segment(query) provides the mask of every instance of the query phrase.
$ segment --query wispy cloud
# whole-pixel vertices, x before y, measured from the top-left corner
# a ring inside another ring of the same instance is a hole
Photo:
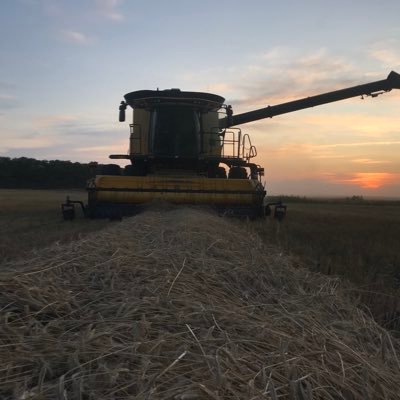
[[[44,148],[49,147],[53,145],[59,145],[62,140],[59,138],[54,137],[54,135],[33,131],[22,135],[17,134],[14,132],[9,132],[5,131],[7,132],[2,132],[2,139],[1,154],[6,155],[10,152],[14,151],[18,152],[19,149],[28,148],[32,149],[39,148]]]
[[[7,91],[9,91],[15,89],[16,85],[15,84],[11,82],[5,81],[1,80],[3,81],[0,81],[0,90]]]
[[[124,15],[118,10],[118,7],[124,2],[121,0],[96,0],[95,3],[97,12],[104,17],[105,17],[114,21],[121,21],[124,19]]]
[[[227,97],[229,102],[243,109],[277,103],[351,86],[365,82],[359,68],[351,61],[339,55],[331,53],[324,47],[304,54],[293,48],[278,46],[270,49],[266,52],[248,56],[247,63],[226,69],[204,70],[201,80],[215,83],[208,83],[208,87],[224,88],[223,94]],[[195,74],[186,74],[186,80],[199,81],[199,73]],[[214,82],[217,75],[218,81]]]
[[[393,68],[400,65],[400,53],[394,50],[390,49],[377,49],[370,52],[372,56],[386,65],[393,66]]]
[[[269,63],[274,56],[276,60],[266,66],[261,65],[248,67],[237,85],[241,98],[231,101],[235,104],[246,106],[264,106],[268,104],[286,101],[334,90],[360,83],[360,75],[351,63],[337,56],[331,55],[324,48],[299,58],[290,58],[284,61],[281,57],[286,57],[285,52],[272,50],[267,57]]]
[[[66,115],[60,114],[58,115],[48,115],[42,116],[35,118],[33,122],[33,126],[38,129],[51,128],[55,128],[55,127],[68,125],[79,121],[79,116],[75,115]]]
[[[351,147],[372,146],[387,146],[398,145],[400,144],[400,140],[396,140],[394,141],[377,141],[363,142],[341,143],[323,144],[313,146],[316,148],[327,148],[346,147]]]
[[[391,161],[387,160],[375,160],[367,158],[362,158],[360,159],[354,159],[350,161],[353,163],[367,165],[388,164],[392,163]]]
[[[234,87],[230,84],[226,83],[215,83],[207,85],[206,89],[208,92],[219,93],[226,93],[232,90],[233,88]]]
[[[104,126],[97,125],[88,120],[75,120],[75,116],[61,115],[54,116],[45,116],[30,123],[28,130],[23,134],[13,129],[6,130],[1,132],[1,138],[0,155],[13,157],[20,156],[27,156],[48,159],[49,155],[53,158],[81,160],[81,161],[94,160],[106,162],[110,153],[114,153],[123,154],[127,152],[129,142],[126,132],[120,132],[114,129],[109,129]]]
[[[62,36],[64,40],[65,41],[74,44],[81,45],[85,45],[83,46],[89,45],[93,43],[93,38],[91,38],[85,34],[81,32],[70,30],[66,30],[62,31]]]
[[[400,41],[397,39],[387,39],[389,40],[374,43],[371,47],[368,53],[370,57],[378,61],[387,68],[396,69],[400,67]]]
[[[227,98],[227,102],[235,106],[235,111],[240,112],[297,99],[361,84],[385,78],[385,76],[390,69],[396,69],[397,60],[400,60],[399,46],[390,45],[386,48],[377,46],[366,54],[367,58],[365,65],[342,54],[335,53],[325,48],[321,48],[306,52],[290,47],[279,46],[270,48],[267,52],[249,55],[242,64],[224,69],[217,67],[196,74],[188,73],[183,75],[187,80],[196,84],[199,80],[207,82],[207,86],[198,89],[207,90],[211,88],[221,89],[220,94]],[[371,67],[371,62],[379,57],[392,65],[377,70]]]
[[[42,12],[44,16],[51,17],[58,17],[65,16],[65,5],[61,1],[55,0],[17,0],[23,5],[29,7],[33,9],[38,9]]]
[[[117,143],[101,146],[93,146],[81,147],[75,150],[78,152],[81,153],[105,154],[112,153],[124,154],[128,154],[128,145],[126,140],[122,140]]]
[[[53,115],[42,115],[32,120],[32,121],[30,126],[37,131],[42,132],[47,132],[59,135],[62,137],[68,137],[75,136],[74,142],[77,136],[89,138],[88,137],[94,138],[91,141],[107,139],[111,142],[113,137],[121,132],[125,137],[127,134],[126,130],[121,130],[122,126],[115,127],[116,125],[113,121],[109,122],[108,119],[101,119],[98,117],[92,116],[88,118],[87,116],[78,114],[55,114]]]
[[[6,94],[1,94],[0,92],[0,110],[7,110],[18,107],[18,100],[15,96]]]
[[[391,140],[396,140],[399,138],[398,133],[398,127],[400,122],[400,118],[394,116],[390,111],[386,111],[383,104],[377,104],[380,109],[380,113],[372,114],[365,113],[375,108],[374,100],[368,101],[359,100],[358,103],[352,103],[360,107],[357,110],[346,114],[335,111],[331,111],[331,108],[327,108],[326,111],[320,114],[314,113],[309,113],[302,116],[301,123],[310,128],[317,128],[324,135],[326,131],[333,132],[347,132],[346,137],[350,137],[349,133],[351,132],[351,137],[363,137],[365,141],[382,141],[382,139]],[[388,96],[387,100],[391,100]]]

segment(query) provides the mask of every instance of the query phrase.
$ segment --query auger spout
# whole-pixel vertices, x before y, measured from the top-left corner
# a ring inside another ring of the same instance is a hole
[[[387,79],[392,87],[393,88],[400,89],[400,74],[396,73],[395,71],[391,71],[387,78]]]

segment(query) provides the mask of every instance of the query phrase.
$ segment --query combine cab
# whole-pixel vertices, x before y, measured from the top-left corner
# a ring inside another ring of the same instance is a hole
[[[400,75],[392,71],[386,79],[264,108],[233,116],[232,107],[224,104],[225,99],[215,94],[183,91],[174,89],[160,91],[142,90],[126,94],[120,106],[119,121],[125,121],[125,110],[129,105],[133,110],[133,120],[130,126],[130,149],[128,154],[109,155],[111,159],[124,159],[130,162],[123,169],[116,164],[98,165],[95,177],[88,182],[88,205],[68,200],[62,206],[65,219],[72,219],[74,215],[74,204],[79,203],[86,216],[116,218],[137,213],[146,204],[154,200],[163,200],[177,204],[211,205],[223,213],[254,218],[269,214],[271,205],[275,206],[275,215],[282,219],[287,209],[281,204],[265,204],[266,192],[261,182],[264,169],[251,160],[257,155],[256,148],[252,145],[249,136],[236,127],[238,125],[352,97],[365,95],[374,97],[384,92],[400,87]]]

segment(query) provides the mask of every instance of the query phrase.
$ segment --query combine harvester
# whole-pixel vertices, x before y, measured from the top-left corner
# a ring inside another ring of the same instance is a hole
[[[178,204],[209,205],[224,213],[252,218],[261,217],[271,212],[270,206],[275,206],[274,215],[278,218],[283,218],[287,208],[280,203],[266,203],[266,190],[260,181],[265,169],[250,160],[258,154],[247,133],[243,135],[238,125],[357,96],[368,96],[375,97],[394,88],[400,89],[400,75],[392,71],[386,79],[263,108],[233,116],[232,106],[224,104],[225,99],[215,94],[183,91],[178,89],[162,90],[141,90],[126,94],[119,108],[119,121],[125,121],[125,110],[129,105],[133,110],[133,121],[130,125],[130,154],[110,155],[110,159],[126,159],[131,163],[123,168],[115,164],[98,165],[95,177],[87,181],[88,201],[86,205],[82,202],[68,199],[62,206],[64,219],[73,219],[75,215],[74,204],[80,204],[85,216],[93,218],[101,217],[116,218],[136,214],[146,204],[156,199]]]

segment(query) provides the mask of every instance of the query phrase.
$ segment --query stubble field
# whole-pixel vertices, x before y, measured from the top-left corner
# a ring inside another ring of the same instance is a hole
[[[69,194],[71,198],[84,200],[86,196],[85,191],[57,190],[32,190],[0,189],[0,260],[19,258],[36,249],[42,248],[57,242],[63,242],[77,239],[86,233],[100,229],[107,224],[107,221],[77,219],[68,223],[64,222],[61,217],[61,204]]]
[[[272,218],[260,221],[247,222],[239,221],[243,226],[243,236],[248,231],[256,231],[265,242],[274,244],[293,257],[301,264],[315,271],[330,275],[338,275],[351,282],[348,289],[367,305],[376,319],[390,328],[397,325],[400,312],[399,296],[400,292],[400,202],[362,202],[322,200],[316,201],[302,201],[288,202],[288,214],[284,223],[279,223]],[[10,190],[2,189],[0,193],[0,259],[7,260],[23,257],[30,253],[33,258],[35,250],[60,242],[66,242],[78,239],[90,232],[99,230],[113,222],[106,220],[92,220],[84,219],[78,214],[78,218],[71,222],[61,220],[60,205],[68,193],[75,199],[85,200],[86,195],[85,191],[47,190]]]
[[[67,193],[63,191],[4,191],[0,192],[1,210],[1,283],[0,364],[4,366],[0,375],[0,399],[100,398],[171,399],[279,398],[302,399],[398,399],[400,335],[397,280],[398,270],[399,204],[379,203],[304,200],[291,203],[287,219],[282,224],[271,218],[255,221],[220,218],[211,210],[155,204],[137,216],[118,222],[79,219],[63,222],[59,206]],[[76,199],[84,200],[85,192],[69,193]]]
[[[272,220],[254,222],[253,227],[265,240],[273,241],[285,251],[298,259],[300,263],[314,271],[329,275],[337,275],[350,282],[349,290],[367,306],[378,321],[390,328],[400,329],[400,203],[392,201],[364,201],[324,200],[308,201],[288,203],[288,214],[284,223],[280,224]]]

